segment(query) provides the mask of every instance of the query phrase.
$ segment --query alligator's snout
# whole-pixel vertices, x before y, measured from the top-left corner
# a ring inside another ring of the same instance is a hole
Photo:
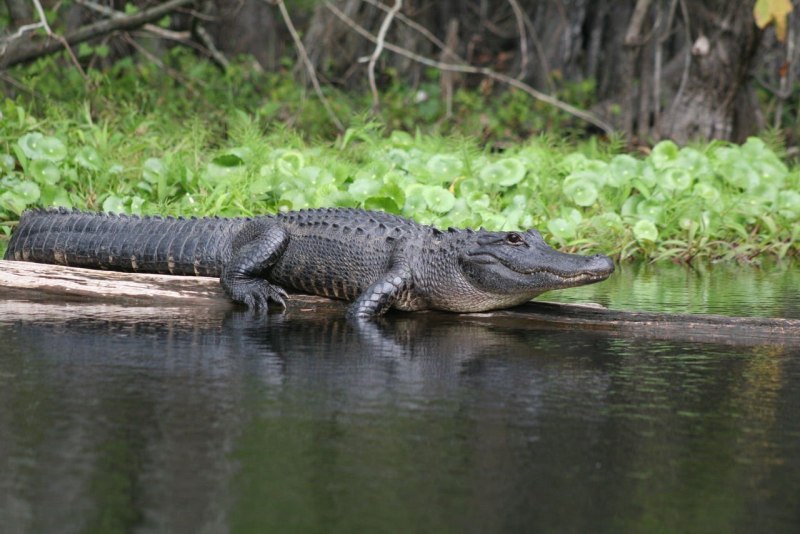
[[[565,287],[571,287],[577,285],[602,281],[609,277],[615,270],[614,262],[609,257],[602,254],[598,254],[591,256],[586,256],[558,253],[555,258],[561,261],[554,261],[550,269],[545,269],[554,277],[561,280]]]
[[[614,261],[608,256],[601,254],[595,254],[597,255],[590,256],[587,268],[588,273],[598,277],[598,281],[604,279],[611,275],[615,269]]]

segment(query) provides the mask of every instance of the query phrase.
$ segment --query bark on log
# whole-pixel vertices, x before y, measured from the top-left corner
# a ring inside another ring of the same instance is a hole
[[[7,288],[33,290],[48,294],[65,296],[86,297],[102,300],[148,301],[152,302],[173,301],[186,304],[208,305],[212,303],[225,303],[227,298],[222,291],[217,280],[212,278],[184,277],[150,274],[136,274],[13,261],[0,261],[0,287]]]
[[[63,301],[41,299],[42,294],[71,298],[79,297],[90,303],[84,311],[90,315],[128,317],[197,315],[200,309],[209,312],[214,309],[233,307],[215,278],[173,276],[105,271],[13,261],[0,261],[0,316],[13,313],[24,318],[33,313],[37,317],[45,315],[47,303],[64,313],[74,313],[64,309]],[[612,310],[595,305],[565,304],[536,301],[517,308],[479,314],[461,314],[460,320],[522,328],[571,329],[585,329],[636,337],[736,344],[800,344],[800,320],[796,319],[637,312]],[[342,313],[347,303],[310,295],[291,294],[287,302],[287,313]],[[30,307],[28,303],[32,299],[47,302]]]

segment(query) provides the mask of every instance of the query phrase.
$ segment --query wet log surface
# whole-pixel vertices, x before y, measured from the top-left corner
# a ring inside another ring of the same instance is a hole
[[[22,319],[28,316],[41,317],[51,312],[58,314],[77,312],[74,306],[68,309],[53,304],[82,302],[88,313],[109,316],[147,316],[194,315],[201,310],[230,309],[234,308],[214,278],[190,277],[115,272],[21,262],[0,261],[0,314],[14,314]],[[737,317],[701,314],[661,313],[613,310],[590,304],[567,304],[536,301],[511,309],[484,313],[459,315],[460,320],[520,328],[579,329],[622,333],[636,337],[691,340],[739,344],[768,343],[793,344],[800,343],[800,319],[753,317]],[[322,297],[294,293],[287,300],[287,314],[312,313],[343,313],[346,303]],[[54,302],[52,296],[60,296],[60,302]]]

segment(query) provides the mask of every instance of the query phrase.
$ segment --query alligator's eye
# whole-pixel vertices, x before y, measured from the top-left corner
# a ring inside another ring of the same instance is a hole
[[[524,242],[524,240],[520,234],[515,232],[511,232],[506,235],[506,240],[509,244],[516,245],[520,244]]]

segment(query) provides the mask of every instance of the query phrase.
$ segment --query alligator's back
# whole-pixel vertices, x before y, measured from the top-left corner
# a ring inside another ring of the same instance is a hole
[[[249,234],[246,225],[275,223],[286,229],[290,237],[288,245],[270,270],[269,276],[281,285],[319,294],[352,298],[387,269],[393,247],[392,242],[401,238],[420,237],[431,232],[431,228],[391,214],[344,208],[305,210],[255,218],[200,218],[144,217],[73,211],[61,209],[25,211],[13,234],[5,258],[10,259],[100,269],[183,275],[220,276],[223,268],[231,259],[237,235],[244,228],[243,236]],[[343,282],[349,291],[336,290]]]
[[[232,237],[248,219],[244,219],[143,217],[70,211],[63,209],[25,211],[13,234],[5,255],[6,259],[114,270],[183,275],[219,276],[223,264],[230,258]]]

